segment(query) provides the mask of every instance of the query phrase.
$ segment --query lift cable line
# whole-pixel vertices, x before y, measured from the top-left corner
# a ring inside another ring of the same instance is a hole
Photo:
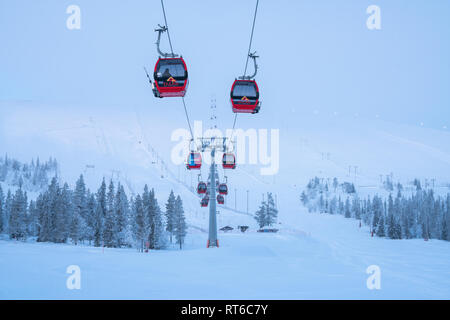
[[[246,75],[247,71],[248,63],[250,57],[254,59],[255,69],[255,71],[251,78],[253,78],[256,74],[258,66],[257,67],[256,60],[256,52],[252,54],[251,52],[251,48],[253,39],[255,25],[256,21],[257,13],[259,2],[259,0],[257,0],[256,3],[251,33],[248,50],[245,67],[244,72],[242,79],[246,79]],[[232,133],[230,137],[230,141],[232,141],[235,129],[236,122],[238,113],[236,113],[234,119],[232,130]]]
[[[256,20],[257,12],[259,1],[260,0],[257,0],[255,10],[253,22],[251,34],[248,51],[245,67],[244,73],[244,77],[246,76],[247,68],[249,59],[251,55],[251,48],[253,37],[255,24]]]
[[[188,69],[182,56],[174,53],[168,25],[168,21],[164,4],[164,0],[160,0],[165,25],[158,25],[156,29],[157,35],[156,47],[159,58],[155,66],[152,79],[144,66],[144,70],[155,97],[161,98],[168,97],[181,97],[187,122],[191,137],[189,145],[190,150],[186,165],[187,170],[201,170],[202,165],[202,154],[210,151],[211,161],[208,183],[201,181],[201,171],[198,176],[197,195],[204,195],[200,203],[201,207],[209,207],[209,231],[207,247],[218,247],[217,230],[217,205],[225,205],[225,196],[229,194],[228,180],[224,172],[223,177],[224,181],[220,182],[218,167],[215,160],[216,152],[222,152],[222,169],[236,169],[236,156],[228,150],[229,143],[234,135],[237,119],[237,113],[257,113],[260,107],[259,98],[259,90],[254,78],[257,72],[256,53],[251,52],[257,12],[259,0],[256,3],[244,73],[239,79],[236,78],[231,90],[231,101],[235,115],[232,130],[231,137],[199,137],[200,148],[197,144],[184,97],[187,91],[188,82]],[[163,52],[160,47],[162,34],[166,32],[170,47],[170,52]],[[212,100],[213,115],[211,117],[212,125],[211,129],[217,128],[217,118],[214,112],[216,107],[215,100]],[[249,57],[254,60],[254,72],[251,76],[247,75]]]
[[[165,25],[163,26],[158,25],[159,28],[155,30],[158,34],[158,38],[156,43],[157,45],[157,50],[159,54],[166,58],[168,57],[175,58],[179,56],[175,54],[174,55],[173,47],[170,35],[168,24],[167,17],[163,0],[161,0],[161,6],[164,18]],[[163,32],[167,32],[167,35],[171,52],[171,54],[166,54],[160,51],[160,41],[161,35]],[[186,118],[190,132],[191,136],[191,141],[193,141],[195,146],[196,145],[192,128],[186,105],[184,98],[184,93],[182,96],[181,94],[184,109]],[[150,77],[146,69],[145,71],[148,79],[151,84],[151,82]],[[186,74],[187,76],[187,72],[186,70]]]
[[[165,24],[166,29],[167,33],[172,56],[174,56],[173,48],[172,44],[168,27],[168,24],[163,0],[161,0],[161,5],[163,13]],[[194,141],[194,145],[195,144],[193,131],[191,125],[187,110],[186,104],[183,95],[182,100],[184,109],[191,136],[191,141]]]
[[[182,100],[187,121],[191,135],[191,141],[194,141],[194,145],[195,144],[193,131],[191,126],[190,121],[187,110],[186,104],[183,96],[182,99]]]
[[[164,4],[163,0],[161,0],[161,4],[164,18],[165,22],[165,26],[167,33],[170,47],[172,55],[174,55],[172,44],[168,27],[168,25],[165,10]]]

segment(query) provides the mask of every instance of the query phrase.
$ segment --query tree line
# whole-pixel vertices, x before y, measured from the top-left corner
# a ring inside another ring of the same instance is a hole
[[[436,195],[433,189],[422,189],[419,180],[414,180],[415,191],[409,196],[403,195],[403,187],[399,182],[396,186],[396,195],[394,196],[390,192],[388,197],[384,199],[378,195],[364,199],[360,199],[357,192],[343,193],[345,200],[340,195],[332,194],[328,185],[316,177],[310,181],[300,197],[302,204],[307,207],[310,212],[316,212],[343,215],[347,218],[354,218],[369,226],[373,235],[395,239],[409,239],[416,238],[450,240],[448,227],[450,222],[450,194],[443,196]],[[337,183],[334,194],[339,185]]]
[[[19,186],[13,194],[9,189],[5,195],[0,185],[0,233],[7,233],[11,239],[25,240],[29,237],[35,237],[38,242],[72,243],[76,245],[80,243],[114,248],[127,247],[135,247],[142,251],[146,248],[151,249],[163,249],[175,239],[181,250],[187,231],[187,227],[184,214],[183,204],[180,196],[175,197],[172,190],[169,196],[163,212],[160,208],[153,189],[149,189],[146,184],[142,193],[128,199],[123,186],[119,182],[116,187],[112,179],[107,186],[104,178],[97,192],[91,192],[86,186],[81,174],[73,190],[65,183],[61,186],[56,177],[52,179],[48,187],[33,200],[28,201],[27,193]]]

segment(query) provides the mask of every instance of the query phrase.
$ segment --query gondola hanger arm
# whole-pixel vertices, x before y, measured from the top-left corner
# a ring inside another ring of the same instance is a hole
[[[254,78],[255,78],[256,74],[257,74],[258,66],[256,61],[257,60],[255,59],[260,57],[256,55],[256,51],[254,52],[249,54],[248,57],[253,59],[254,65],[254,73],[252,75],[248,76],[244,75],[244,76],[239,77],[239,79],[244,80],[250,80]]]
[[[158,23],[158,28],[155,29],[155,32],[158,32],[157,42],[156,43],[157,51],[159,55],[165,58],[174,58],[178,57],[178,55],[173,53],[166,53],[162,52],[160,48],[161,34],[167,31],[169,31],[168,30],[167,26],[162,26],[159,24]]]

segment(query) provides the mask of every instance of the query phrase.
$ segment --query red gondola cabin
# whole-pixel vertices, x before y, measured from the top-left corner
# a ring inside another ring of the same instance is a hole
[[[152,85],[152,89],[155,96],[160,98],[167,97],[184,97],[186,93],[188,84],[188,74],[186,64],[183,58],[159,58],[155,66],[154,73],[154,81]]]
[[[228,189],[226,184],[220,184],[218,188],[218,190],[219,194],[226,195],[228,194]]]
[[[235,169],[236,167],[236,162],[234,154],[230,153],[224,153],[223,156],[222,160],[222,164],[224,169]]]
[[[205,196],[201,201],[201,207],[207,207],[209,203],[209,196]]]
[[[224,199],[223,195],[219,194],[218,196],[217,194],[217,200],[218,204],[224,204]]]
[[[230,95],[233,113],[258,113],[260,109],[259,94],[259,90],[255,80],[240,80],[236,79],[232,86]]]
[[[195,169],[200,169],[201,167],[202,161],[201,154],[197,152],[191,152],[188,157],[186,166],[188,170]]]
[[[197,193],[200,194],[205,194],[207,191],[207,187],[206,183],[202,182],[199,182],[197,188]]]

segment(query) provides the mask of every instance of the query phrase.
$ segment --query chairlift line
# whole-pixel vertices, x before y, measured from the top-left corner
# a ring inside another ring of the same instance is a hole
[[[166,12],[164,4],[164,0],[160,0],[165,24],[163,26],[159,25],[155,30],[158,34],[156,45],[159,57],[155,65],[153,76],[153,81],[145,66],[144,70],[155,96],[160,98],[169,97],[181,97],[187,122],[191,136],[190,145],[190,149],[186,163],[187,170],[201,170],[202,162],[202,153],[206,150],[202,141],[202,148],[196,148],[196,143],[187,108],[186,103],[184,98],[189,84],[187,66],[182,56],[174,53],[173,47],[169,31]],[[243,75],[235,79],[232,86],[230,94],[230,99],[232,106],[232,110],[235,114],[231,136],[228,142],[232,141],[236,125],[238,113],[249,113],[253,114],[258,113],[260,108],[259,93],[259,89],[254,79],[258,70],[258,66],[256,62],[257,54],[251,51],[259,0],[256,0],[256,3],[246,61]],[[216,202],[224,205],[225,197],[228,193],[228,186],[227,181],[220,183],[217,174],[206,183],[199,178],[197,189],[198,194],[203,196],[200,203],[202,207],[207,207],[211,205],[210,211],[215,209]],[[236,169],[236,158],[234,152],[232,153],[228,150],[228,146],[224,137],[223,146],[210,146],[212,149],[211,153],[214,157],[214,151],[218,148],[223,152],[222,161],[222,165],[223,169]],[[166,31],[170,48],[170,52],[163,52],[160,47],[161,37]],[[254,63],[254,71],[252,75],[247,75],[249,58],[252,58]],[[210,191],[212,198],[212,205],[209,203],[210,197]],[[212,167],[211,172],[215,172]]]

